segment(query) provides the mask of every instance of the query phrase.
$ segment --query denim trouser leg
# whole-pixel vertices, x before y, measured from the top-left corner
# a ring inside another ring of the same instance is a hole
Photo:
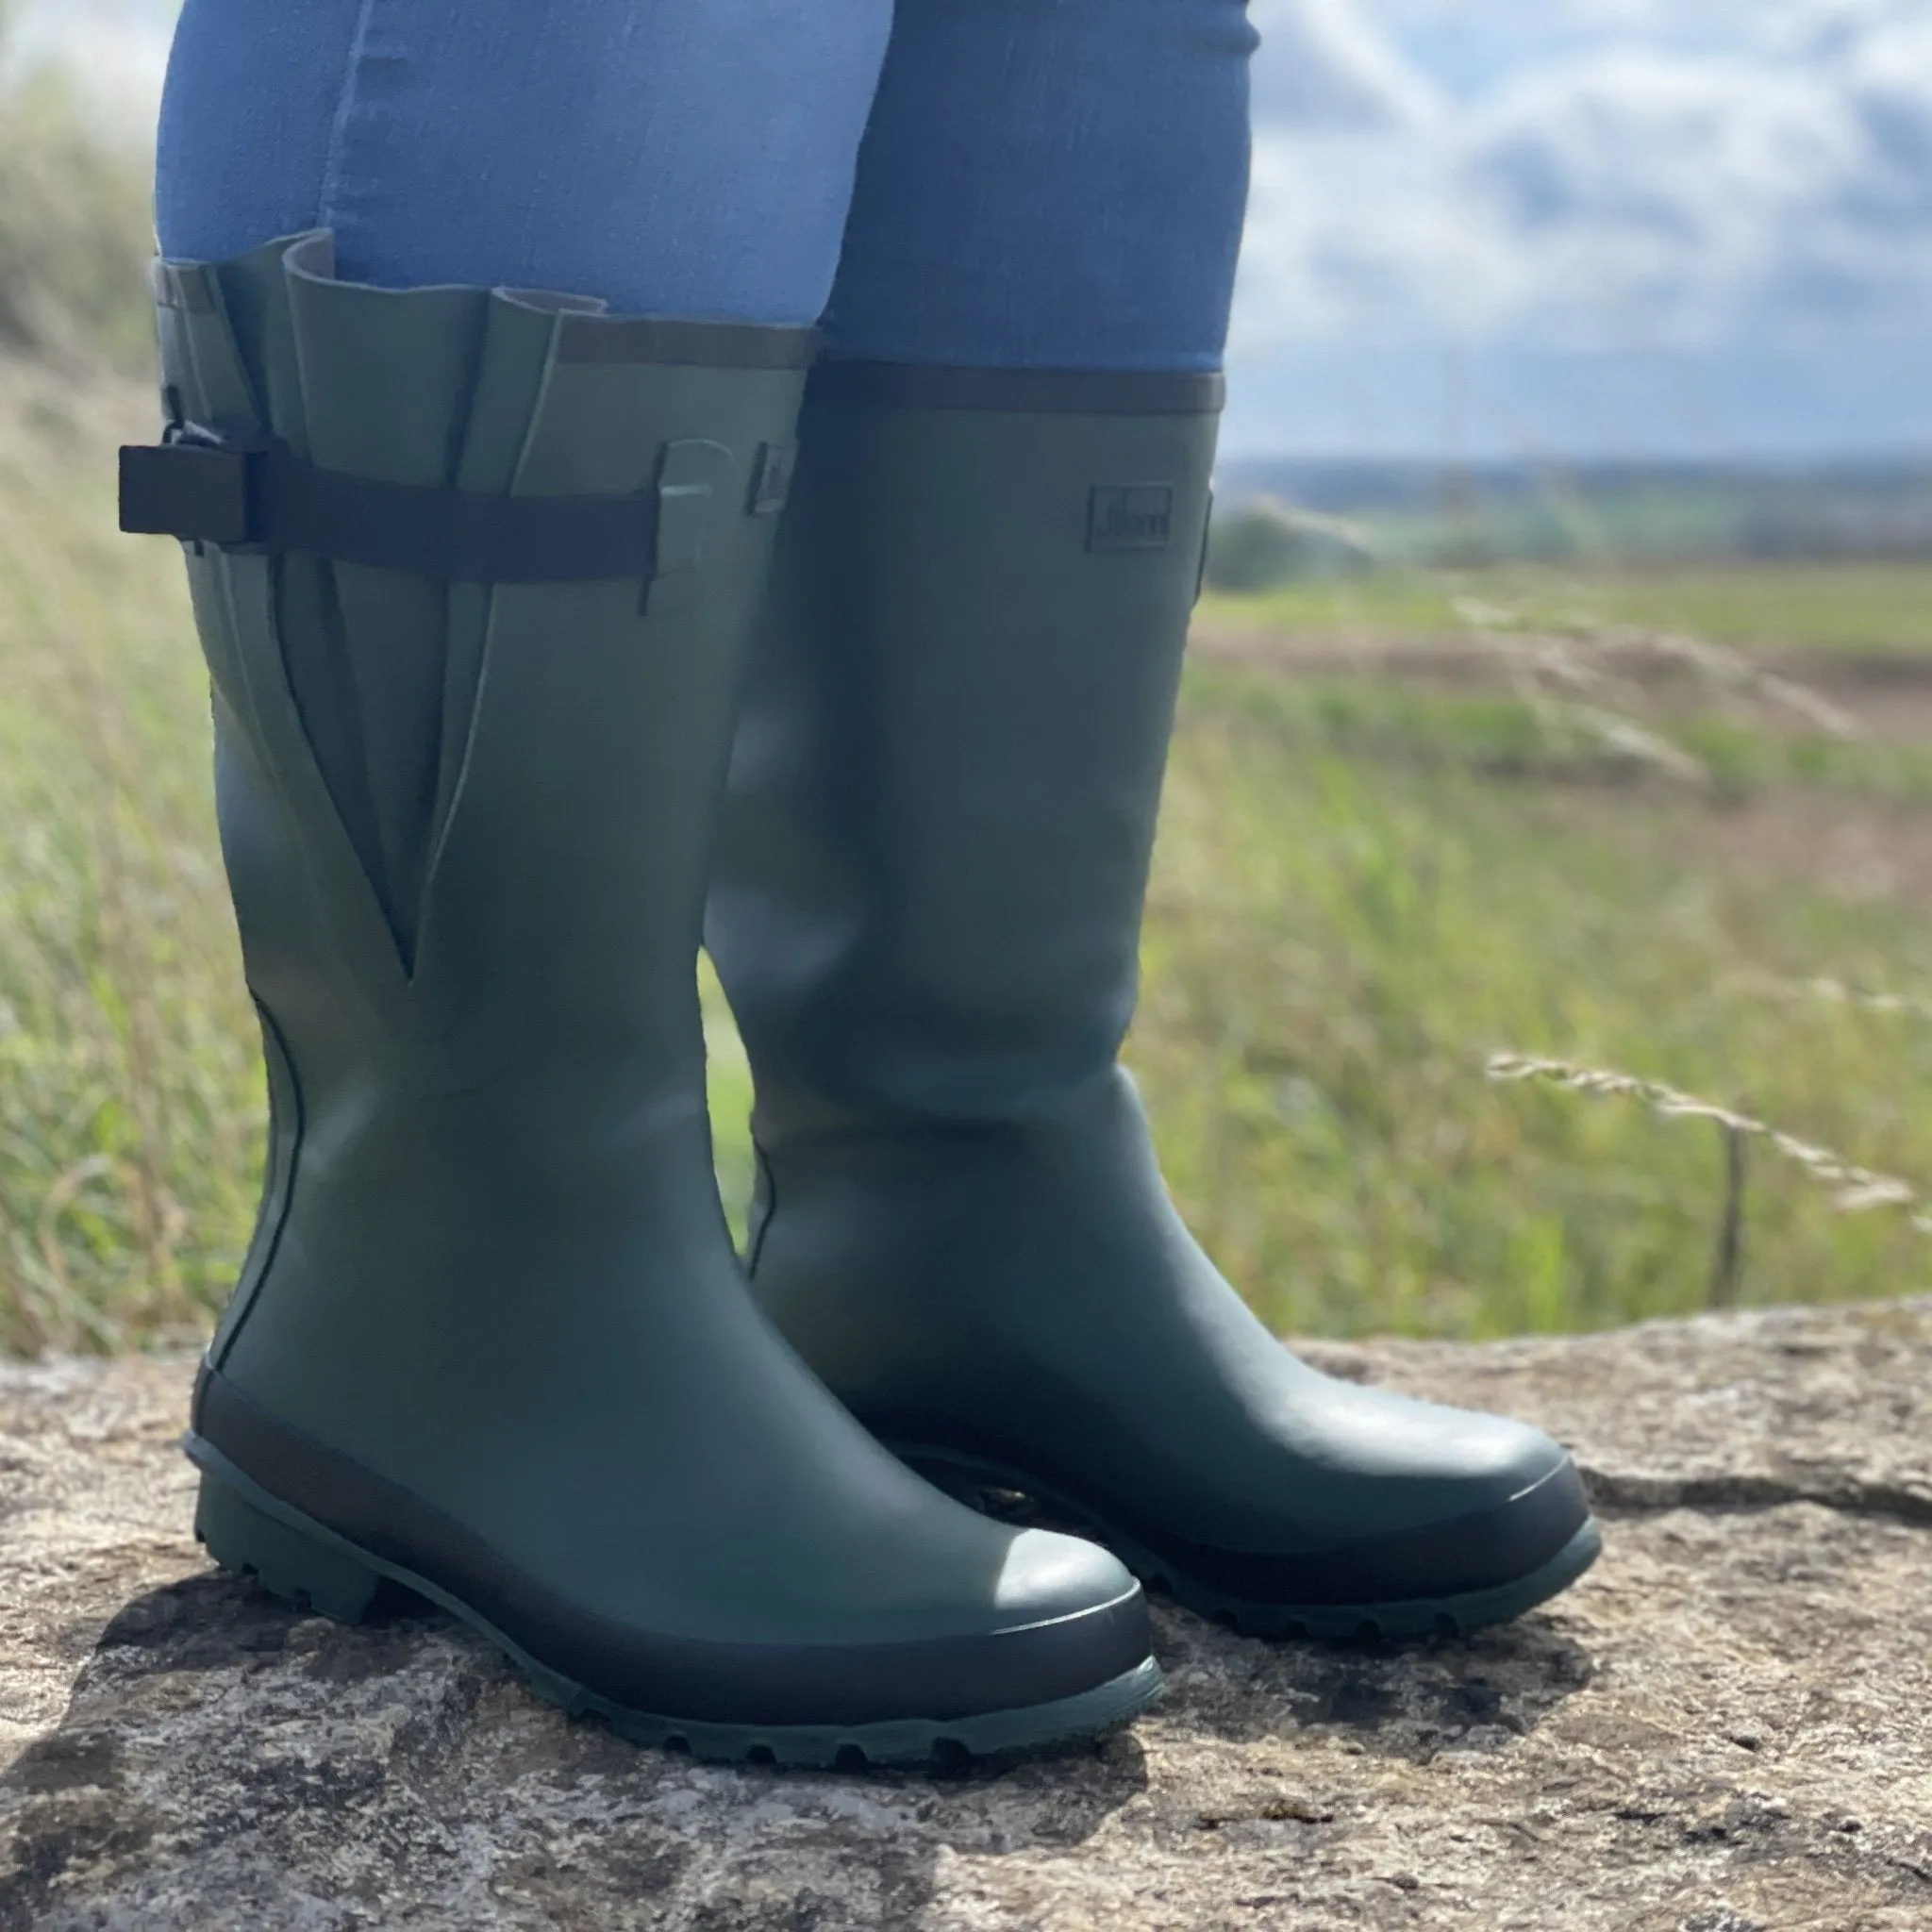
[[[799,325],[817,320],[831,287],[858,147],[891,25],[889,0],[186,0],[169,69],[158,159],[157,221],[167,254],[216,259],[296,229],[333,227],[344,275],[387,285],[515,285],[601,296],[622,310]]]
[[[160,137],[157,223],[167,253],[213,258],[311,225],[336,229],[344,273],[384,283],[510,283],[600,295],[625,309],[792,324],[818,318],[839,275],[827,324],[838,354],[985,365],[1136,368],[1212,367],[1221,352],[1245,192],[1248,26],[1241,0],[186,0],[171,66]]]
[[[1216,369],[1224,347],[1248,177],[1248,58],[1257,42],[1242,0],[898,0],[891,44],[866,138],[827,328],[837,355],[985,367]]]

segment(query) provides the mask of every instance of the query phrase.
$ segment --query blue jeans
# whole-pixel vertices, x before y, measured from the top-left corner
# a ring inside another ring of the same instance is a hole
[[[166,254],[208,259],[309,226],[335,229],[343,274],[385,285],[512,285],[598,295],[625,311],[824,325],[834,354],[903,361],[1007,367],[1194,369],[1219,366],[1245,198],[1249,27],[1243,0],[186,0],[170,65],[158,148],[158,226]]]

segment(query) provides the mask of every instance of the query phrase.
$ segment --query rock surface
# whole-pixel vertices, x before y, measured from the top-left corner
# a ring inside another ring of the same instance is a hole
[[[429,1618],[347,1630],[295,1614],[207,1569],[188,1533],[192,1477],[175,1449],[191,1369],[181,1359],[0,1369],[0,1928],[691,1927],[725,1932],[1058,1932],[1216,1928],[1617,1928],[1617,1932],[1921,1932],[1932,1907],[1932,1303],[1733,1316],[1574,1341],[1316,1350],[1332,1370],[1539,1420],[1574,1447],[1606,1509],[1610,1547],[1591,1577],[1548,1611],[1472,1641],[1343,1649],[1243,1641],[1174,1612],[1159,1618],[1170,1695],[1136,1730],[1091,1750],[996,1774],[846,1776],[708,1769],[633,1748],[536,1702],[490,1650]]]

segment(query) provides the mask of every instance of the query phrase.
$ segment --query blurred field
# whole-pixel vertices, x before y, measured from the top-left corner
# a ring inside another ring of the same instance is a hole
[[[1455,607],[1471,596],[1557,616],[1581,608],[1597,620],[1658,627],[1681,627],[1721,643],[1807,658],[1823,652],[1881,660],[1932,656],[1932,608],[1926,568],[1906,564],[1847,562],[1810,564],[1703,564],[1642,572],[1604,570],[1583,573],[1520,565],[1460,573],[1387,572],[1298,582],[1253,597],[1212,597],[1202,613],[1210,627],[1294,632],[1302,637],[1364,641],[1457,636],[1465,628]]]
[[[1677,664],[1629,666],[1595,652],[1579,604],[1669,624],[1755,608],[1759,587],[1714,575],[1563,587],[1587,695],[1538,659],[1540,612],[1516,576],[1378,587],[1377,640],[1412,626],[1420,657],[1352,666],[1332,625],[1287,596],[1207,610],[1188,686],[1149,919],[1146,1001],[1130,1054],[1154,1104],[1174,1192],[1254,1303],[1285,1328],[1474,1334],[1598,1325],[1704,1303],[1726,1193],[1724,1139],[1706,1124],[1662,1122],[1630,1104],[1489,1085],[1485,1057],[1508,1047],[1620,1067],[1737,1106],[1888,1174],[1932,1182],[1932,1019],[1817,992],[1812,982],[1915,998],[1932,991],[1932,741],[1867,729],[1829,673],[1847,639],[1907,651],[1913,610],[1932,608],[1932,573],[1786,573],[1761,598],[1781,613],[1780,661],[1802,672],[1807,612],[1828,614],[1814,669],[1844,718]],[[260,1085],[209,821],[204,686],[172,548],[111,536],[108,448],[145,415],[144,398],[107,384],[77,392],[16,371],[0,391],[0,1348],[116,1348],[198,1331],[223,1298],[252,1223]],[[1926,1241],[1893,1207],[1849,1214],[1796,1170],[1758,1158],[1746,1178],[1741,1296],[1753,1301],[1881,1294],[1924,1285]],[[714,997],[721,1176],[736,1204],[745,1194],[747,1073]],[[1931,652],[1884,688],[1886,714],[1932,668]]]
[[[1184,702],[1147,928],[1145,1005],[1129,1053],[1152,1101],[1174,1193],[1256,1307],[1285,1329],[1477,1334],[1607,1324],[1705,1304],[1883,1294],[1924,1286],[1928,1240],[1896,1203],[1854,1188],[1856,1210],[1757,1142],[1738,1185],[1725,1137],[1707,1121],[1662,1120],[1637,1104],[1486,1081],[1488,1056],[1507,1048],[1625,1070],[1734,1108],[1921,1189],[1932,1175],[1932,569],[1846,565],[1765,569],[1383,571],[1206,604]],[[227,1291],[252,1226],[262,1085],[210,819],[205,684],[173,546],[112,535],[111,448],[147,431],[140,169],[85,140],[59,82],[42,78],[0,103],[0,1352],[127,1348],[202,1333]],[[748,1189],[748,1073],[714,986],[708,985],[721,1181],[736,1210]],[[1715,1263],[1727,1219],[1741,1264]]]
[[[176,558],[114,536],[108,461],[117,425],[142,422],[144,400],[110,386],[70,395],[53,377],[13,366],[0,384],[0,810],[8,837],[0,863],[0,1348],[111,1347],[198,1327],[230,1278],[252,1219],[261,1088],[213,840],[207,767],[207,710]]]
[[[1170,788],[1147,947],[1147,1003],[1132,1051],[1155,1103],[1172,1183],[1211,1247],[1270,1319],[1293,1329],[1480,1334],[1602,1325],[1701,1307],[1711,1293],[1727,1188],[1725,1139],[1707,1123],[1661,1121],[1631,1103],[1489,1085],[1485,1058],[1507,1048],[1629,1071],[1737,1108],[1890,1174],[1932,1180],[1932,1017],[1909,1000],[1932,986],[1932,760],[1920,746],[1828,734],[1703,687],[1626,692],[1640,719],[1529,691],[1300,673],[1292,636],[1277,660],[1216,661],[1212,631],[1200,640]],[[1751,1302],[1886,1294],[1925,1284],[1925,1239],[1895,1207],[1847,1213],[1798,1170],[1756,1151],[1745,1178],[1740,1298]],[[1859,1002],[1858,993],[1907,995],[1902,1007]]]

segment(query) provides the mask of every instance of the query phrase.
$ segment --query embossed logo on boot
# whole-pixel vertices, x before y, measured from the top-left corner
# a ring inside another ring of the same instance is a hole
[[[797,444],[789,442],[769,442],[761,444],[754,471],[748,511],[753,516],[775,515],[782,509],[789,496],[796,463]]]
[[[1168,546],[1172,534],[1174,490],[1170,484],[1147,484],[1133,486],[1093,486],[1090,500],[1089,551],[1161,550]]]

